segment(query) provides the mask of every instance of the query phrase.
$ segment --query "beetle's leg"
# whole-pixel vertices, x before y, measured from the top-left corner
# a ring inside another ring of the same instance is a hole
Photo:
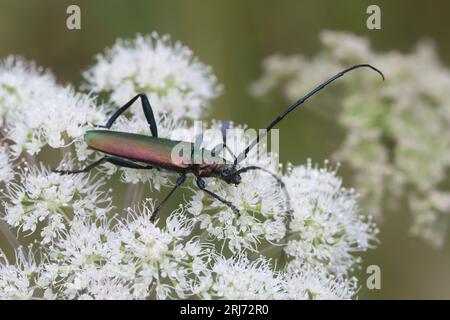
[[[203,179],[199,178],[197,178],[196,183],[199,188],[206,193],[217,200],[221,202],[233,210],[233,212],[239,215],[240,213],[236,206],[234,205],[229,201],[225,199],[211,191],[205,188],[205,182]]]
[[[151,132],[154,137],[158,137],[157,127],[153,112],[150,104],[148,99],[146,95],[142,93],[139,93],[128,102],[114,113],[104,126],[97,126],[99,127],[108,128],[108,130],[121,114],[122,115],[139,97],[141,100],[143,111],[149,125]]]
[[[51,170],[54,172],[62,174],[70,174],[85,173],[105,162],[108,162],[118,166],[129,168],[138,169],[153,169],[153,167],[151,166],[146,166],[135,163],[131,161],[115,157],[107,156],[106,156],[102,158],[82,169],[76,170]]]
[[[117,166],[135,169],[154,169],[154,167],[147,165],[147,166],[136,163],[135,162],[120,158],[114,157],[110,157],[108,156],[106,160],[108,162]]]
[[[172,189],[158,205],[154,210],[151,216],[150,221],[153,222],[156,218],[157,214],[160,209],[164,204],[172,195],[179,186],[183,184],[186,180],[186,175],[183,173],[176,181],[176,183],[174,187]]]
[[[106,161],[108,157],[106,156],[92,163],[86,167],[82,169],[76,170],[57,170],[55,169],[51,171],[62,175],[66,174],[70,174],[85,173],[96,167]]]

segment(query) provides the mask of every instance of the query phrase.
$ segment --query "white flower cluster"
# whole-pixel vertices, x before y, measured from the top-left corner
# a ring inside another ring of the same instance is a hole
[[[37,155],[46,144],[53,148],[59,148],[75,141],[84,133],[84,127],[89,124],[100,123],[104,121],[104,115],[100,107],[96,107],[94,99],[87,95],[75,92],[70,86],[64,87],[57,84],[52,76],[48,71],[44,72],[31,63],[14,57],[8,57],[0,66],[0,114],[3,120],[3,134],[15,143],[11,145],[14,156],[18,158],[24,151],[30,155]]]
[[[275,272],[269,262],[266,259],[260,258],[251,262],[246,256],[238,256],[231,259],[226,259],[222,257],[216,258],[210,271],[205,273],[200,280],[201,288],[197,288],[196,293],[206,299],[264,299],[284,299],[284,279],[279,273]]]
[[[0,96],[0,107],[7,139],[0,147],[1,181],[7,182],[2,190],[2,219],[17,233],[18,241],[24,245],[38,239],[31,249],[16,248],[16,258],[8,260],[5,255],[0,256],[0,299],[160,299],[183,298],[224,299],[349,299],[355,297],[357,282],[350,274],[361,263],[357,254],[374,246],[377,231],[372,222],[359,214],[356,192],[344,188],[335,170],[326,165],[322,168],[311,165],[289,166],[285,173],[277,163],[278,155],[270,154],[260,157],[253,150],[241,168],[248,165],[259,166],[278,176],[283,186],[268,172],[255,170],[242,173],[242,182],[236,187],[212,178],[205,179],[207,188],[239,208],[239,214],[199,189],[190,177],[179,193],[184,192],[184,202],[168,215],[162,213],[154,224],[150,218],[158,201],[136,197],[134,202],[123,205],[115,197],[133,184],[148,185],[163,198],[173,184],[171,173],[153,170],[120,169],[123,185],[108,177],[117,171],[110,163],[103,165],[99,173],[60,175],[49,170],[50,165],[60,163],[60,168],[82,167],[99,157],[79,138],[94,124],[104,124],[113,105],[121,105],[139,92],[146,92],[156,111],[159,135],[166,138],[194,142],[198,136],[197,128],[188,122],[203,114],[210,100],[217,95],[220,87],[209,69],[194,58],[190,50],[178,43],[172,45],[167,37],[154,36],[119,42],[104,55],[99,56],[96,65],[86,72],[87,86],[97,93],[107,93],[111,107],[95,106],[95,96],[77,93],[71,88],[56,85],[51,74],[40,71],[30,63],[10,58],[0,67],[0,83],[8,83]],[[135,107],[129,116],[120,117],[111,129],[149,135],[149,128],[140,108]],[[222,136],[206,130],[202,146],[209,149],[222,142]],[[243,127],[237,127],[236,149],[241,150],[249,143]],[[15,101],[18,112],[14,121],[7,120],[14,115],[1,101]],[[222,124],[214,120],[210,128],[219,129]],[[68,160],[75,150],[78,159]],[[47,148],[61,148],[61,154]],[[7,95],[17,95],[16,101]],[[135,193],[135,188],[124,191]],[[13,163],[21,164],[15,169]]]
[[[4,181],[4,183],[9,181],[14,177],[14,173],[12,161],[12,155],[10,154],[8,146],[3,144],[0,144],[0,183]]]
[[[55,80],[52,74],[49,72],[37,67],[34,63],[13,56],[9,56],[0,63],[0,109],[1,123],[4,130],[7,125],[12,124],[21,118],[23,110],[27,109],[28,102],[36,97],[43,90],[55,87]]]
[[[348,132],[343,144],[337,152],[336,157],[355,170],[355,181],[364,199],[364,207],[376,216],[386,209],[404,210],[404,202],[398,199],[407,199],[407,205],[415,218],[411,231],[439,247],[443,242],[450,210],[450,192],[441,186],[448,178],[447,171],[450,165],[450,90],[450,69],[441,64],[431,43],[420,43],[413,52],[406,54],[394,51],[384,53],[374,52],[367,39],[347,33],[337,32],[322,32],[321,39],[323,49],[310,59],[300,55],[285,56],[277,55],[267,58],[264,63],[264,76],[250,88],[255,95],[264,95],[280,87],[286,98],[294,101],[309,91],[312,86],[346,67],[360,63],[370,63],[385,72],[386,82],[380,82],[376,74],[362,70],[343,78],[315,98],[316,112],[335,114],[336,104],[340,106],[339,121]]]
[[[1,299],[32,299],[39,291],[44,299],[157,299],[197,297],[205,299],[351,299],[354,295],[356,282],[355,278],[336,277],[323,268],[302,266],[299,270],[290,267],[284,272],[274,271],[270,261],[262,256],[252,261],[242,254],[227,258],[215,251],[212,244],[202,243],[196,238],[185,241],[192,232],[194,225],[180,209],[171,215],[164,228],[159,228],[149,221],[152,207],[151,203],[140,211],[128,211],[129,216],[114,219],[77,217],[72,221],[69,230],[60,233],[42,250],[44,261],[37,265],[32,254],[25,255],[22,249],[18,252],[15,264],[9,264],[5,256],[0,266]]]
[[[69,223],[75,215],[102,216],[110,209],[110,198],[107,192],[98,190],[105,182],[99,178],[95,180],[83,175],[69,176],[51,172],[43,166],[34,166],[26,167],[21,171],[17,182],[11,182],[6,185],[4,208],[4,220],[13,227],[20,227],[24,233],[34,233],[39,223],[45,220],[46,226],[42,228],[41,235],[45,243],[50,241],[60,231],[65,229],[64,221]]]
[[[239,252],[243,250],[256,250],[262,240],[275,244],[280,242],[286,234],[290,215],[287,211],[287,195],[281,190],[280,186],[272,176],[266,173],[254,172],[242,173],[242,182],[237,186],[224,185],[214,178],[205,179],[208,189],[231,202],[240,209],[239,217],[229,207],[225,207],[218,200],[207,197],[202,193],[195,193],[188,202],[188,210],[194,220],[199,222],[200,227],[209,238],[226,241],[231,252]],[[251,152],[245,165],[257,165],[265,168],[274,173],[281,174],[281,170],[276,165],[270,154],[258,158],[256,153]],[[206,133],[204,140],[205,148],[211,149],[222,142],[222,136],[210,135]],[[244,150],[246,137],[244,130],[236,129],[237,150]],[[217,127],[217,123],[211,127]]]
[[[305,266],[293,270],[288,274],[284,284],[286,299],[307,300],[347,300],[352,298],[357,292],[357,282],[355,278],[347,278],[340,276],[336,276],[327,272],[325,268],[303,265]]]
[[[352,253],[366,250],[374,246],[376,242],[375,236],[378,232],[371,219],[358,214],[357,195],[354,190],[343,188],[342,179],[336,176],[336,171],[328,167],[326,162],[324,168],[313,166],[309,160],[305,166],[293,167],[288,168],[288,174],[285,180],[289,191],[297,196],[292,200],[294,212],[290,227],[293,234],[287,245],[286,252],[296,258],[290,263],[297,267],[305,263],[312,266],[323,265],[339,275],[344,274],[355,265],[358,260]]]
[[[145,299],[155,297],[160,299],[173,298],[185,298],[190,291],[193,275],[204,268],[202,257],[205,253],[199,242],[194,239],[184,242],[186,236],[190,234],[194,226],[192,222],[186,219],[182,211],[175,212],[167,221],[164,229],[158,228],[150,219],[153,207],[151,203],[138,212],[128,210],[127,217],[112,219],[74,219],[69,230],[54,240],[48,248],[48,260],[44,265],[39,277],[39,285],[47,289],[47,293],[58,298],[71,299]]]
[[[143,93],[147,94],[156,113],[171,113],[172,117],[176,119],[184,118],[199,119],[211,99],[220,94],[222,90],[212,72],[211,68],[197,60],[190,49],[179,42],[172,44],[169,35],[161,36],[154,32],[151,36],[144,36],[138,35],[133,41],[126,41],[120,40],[103,54],[97,56],[97,63],[84,73],[88,88],[97,93],[105,92],[110,94],[110,102],[116,107],[124,104],[137,93]]]
[[[15,263],[11,264],[4,253],[0,250],[0,300],[31,299],[33,298],[35,289],[33,281],[39,269],[32,254],[26,254],[24,250],[20,250],[16,252]]]

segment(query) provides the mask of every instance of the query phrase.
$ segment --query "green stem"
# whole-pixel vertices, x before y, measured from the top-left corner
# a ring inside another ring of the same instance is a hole
[[[7,224],[1,218],[0,220],[0,232],[3,234],[7,241],[14,250],[18,249],[21,245],[20,241],[17,238],[11,231]]]
[[[132,185],[128,186],[127,191],[124,202],[124,208],[132,207],[138,203],[142,198],[143,193],[145,185],[144,183],[139,183]]]

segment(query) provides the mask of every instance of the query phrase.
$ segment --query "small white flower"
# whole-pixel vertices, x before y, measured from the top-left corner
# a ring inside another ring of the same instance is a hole
[[[9,147],[3,144],[0,144],[0,182],[4,183],[10,181],[14,176],[14,171],[12,166],[12,162],[13,158],[10,152]]]
[[[45,283],[43,279],[47,279],[46,283],[52,288],[55,295],[60,299],[89,298],[112,298],[117,297],[124,285],[122,279],[113,277],[121,270],[116,270],[115,263],[120,257],[120,252],[111,250],[111,244],[117,243],[115,234],[110,230],[110,224],[103,218],[94,220],[81,216],[76,216],[72,222],[69,229],[61,231],[57,237],[53,238],[51,243],[46,249],[48,258],[43,267],[41,283]],[[128,294],[127,299],[132,298]]]
[[[24,168],[20,173],[18,182],[11,182],[6,187],[5,214],[4,218],[11,227],[20,227],[25,233],[33,233],[41,222],[45,221],[45,226],[40,233],[44,242],[48,242],[60,231],[64,229],[65,223],[69,222],[73,215],[91,215],[102,216],[109,210],[110,202],[110,197],[99,190],[105,181],[99,179],[95,180],[86,175],[62,175],[51,172],[43,166],[37,167]]]
[[[46,144],[53,148],[59,148],[76,141],[80,158],[85,158],[82,151],[89,153],[88,150],[81,149],[80,141],[88,124],[103,124],[105,117],[103,111],[95,105],[95,100],[90,96],[77,93],[70,87],[55,87],[43,88],[27,102],[27,107],[22,111],[21,118],[11,125],[6,135],[15,143],[11,147],[16,155],[20,155],[24,151],[31,155],[37,154]]]
[[[53,76],[50,72],[38,67],[32,62],[27,61],[19,57],[9,56],[0,63],[0,119],[2,126],[6,126],[22,120],[23,111],[29,108],[29,102],[35,99],[36,95],[47,88],[52,88],[57,85]]]
[[[135,283],[145,283],[147,289],[146,294],[142,298],[150,294],[150,288],[152,284],[156,285],[156,293],[159,298],[165,299],[169,293],[175,292],[181,297],[189,294],[189,275],[195,262],[198,268],[203,253],[196,240],[190,240],[183,244],[183,240],[191,234],[194,226],[193,222],[187,219],[182,208],[176,211],[168,218],[164,229],[159,228],[153,223],[149,221],[154,208],[153,204],[149,202],[139,211],[129,211],[127,219],[117,225],[116,229],[123,256],[122,263],[131,263],[136,266],[136,276]]]
[[[355,278],[348,279],[341,276],[337,277],[329,273],[323,268],[304,265],[300,269],[288,270],[285,275],[285,298],[299,300],[347,300],[352,298],[356,294],[357,288],[357,283]]]
[[[120,40],[111,48],[106,50],[105,54],[97,56],[97,63],[84,73],[88,88],[97,93],[103,92],[110,93],[110,100],[116,107],[124,104],[138,93],[146,93],[154,110],[158,113],[171,113],[174,118],[198,118],[211,99],[219,95],[222,90],[212,72],[211,68],[198,61],[193,55],[191,50],[179,42],[171,43],[170,37],[166,35],[160,37],[156,32],[150,36],[144,36],[138,35],[134,40],[128,41]],[[141,112],[137,106],[131,113]]]
[[[194,219],[200,222],[200,227],[212,237],[228,242],[229,249],[236,253],[242,250],[256,250],[257,246],[263,239],[276,244],[285,236],[288,218],[287,205],[287,196],[281,189],[277,181],[269,174],[259,171],[250,171],[242,174],[242,182],[237,186],[225,184],[216,178],[209,178],[205,179],[207,189],[217,194],[227,201],[231,202],[239,211],[239,216],[230,208],[219,201],[212,198],[194,186],[195,193],[189,202],[188,212],[194,215]],[[261,156],[258,160],[252,152],[244,166],[248,164],[258,165],[269,170],[275,174],[279,174],[278,169],[274,164],[272,155]],[[205,141],[206,145],[218,145],[222,140]]]
[[[281,299],[283,292],[283,278],[274,272],[269,262],[262,258],[252,261],[241,255],[233,258],[227,259],[223,257],[217,257],[213,265],[212,270],[201,276],[201,283],[195,292],[208,299],[260,299]]]
[[[305,166],[290,167],[284,180],[292,197],[293,216],[290,226],[290,239],[285,250],[287,254],[293,257],[292,265],[301,265],[305,263],[312,265],[325,265],[333,272],[339,274],[345,274],[359,261],[353,253],[365,251],[373,246],[375,241],[377,231],[371,220],[360,214],[357,202],[357,194],[352,190],[345,189],[342,185],[342,180],[336,176],[336,171],[327,167],[321,168],[313,166],[309,160]]]
[[[140,211],[126,211],[127,217],[110,220],[105,217],[93,220],[85,216],[75,217],[68,230],[60,232],[49,247],[46,262],[40,280],[42,284],[56,288],[55,295],[60,298],[79,299],[91,298],[98,299],[145,299],[156,296],[161,299],[172,297],[186,297],[191,295],[192,282],[191,275],[203,272],[206,268],[204,260],[205,253],[200,243],[194,239],[184,241],[192,232],[194,225],[189,221],[181,210],[174,212],[168,219],[166,229],[159,228],[149,220],[154,208],[149,201]]]
[[[23,249],[19,249],[16,253],[16,260],[13,264],[8,262],[7,258],[1,250],[0,253],[0,299],[3,300],[22,299],[27,300],[32,298],[35,290],[34,285],[35,278],[39,272],[39,267],[36,263],[33,256],[30,254],[26,254]]]

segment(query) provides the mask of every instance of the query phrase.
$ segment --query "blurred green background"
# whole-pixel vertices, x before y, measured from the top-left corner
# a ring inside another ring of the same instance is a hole
[[[277,107],[262,103],[249,95],[247,86],[261,75],[261,59],[275,53],[300,53],[312,56],[319,48],[318,34],[324,29],[349,31],[369,37],[377,51],[392,50],[409,51],[420,39],[431,38],[437,45],[442,61],[450,66],[450,43],[448,39],[450,2],[444,0],[426,4],[420,0],[375,1],[347,0],[311,1],[289,0],[244,1],[234,0],[210,1],[203,0],[137,1],[102,0],[70,1],[62,0],[18,1],[0,0],[0,58],[10,54],[18,54],[34,60],[40,65],[51,68],[61,82],[81,83],[80,71],[93,63],[93,56],[112,44],[118,37],[127,38],[139,33],[157,32],[161,34],[168,33],[191,48],[202,61],[212,66],[220,82],[225,85],[225,94],[215,101],[208,118],[229,119],[237,123],[246,123],[251,127],[261,127],[273,119],[287,104],[281,99],[272,101]],[[410,215],[403,209],[386,215],[381,225],[380,246],[363,257],[364,262],[358,276],[361,286],[360,299],[450,298],[450,261],[449,240],[441,250],[435,250],[420,240],[409,236]],[[332,121],[306,109],[286,119],[280,127],[281,160],[301,164],[309,157],[318,163],[332,155],[341,142],[345,133]],[[372,264],[380,265],[382,273],[382,289],[369,291],[365,287],[366,267]],[[379,4],[382,12],[382,30],[371,31],[366,28],[366,7],[371,4]],[[70,31],[66,27],[66,8],[70,3],[81,6],[81,30]]]

